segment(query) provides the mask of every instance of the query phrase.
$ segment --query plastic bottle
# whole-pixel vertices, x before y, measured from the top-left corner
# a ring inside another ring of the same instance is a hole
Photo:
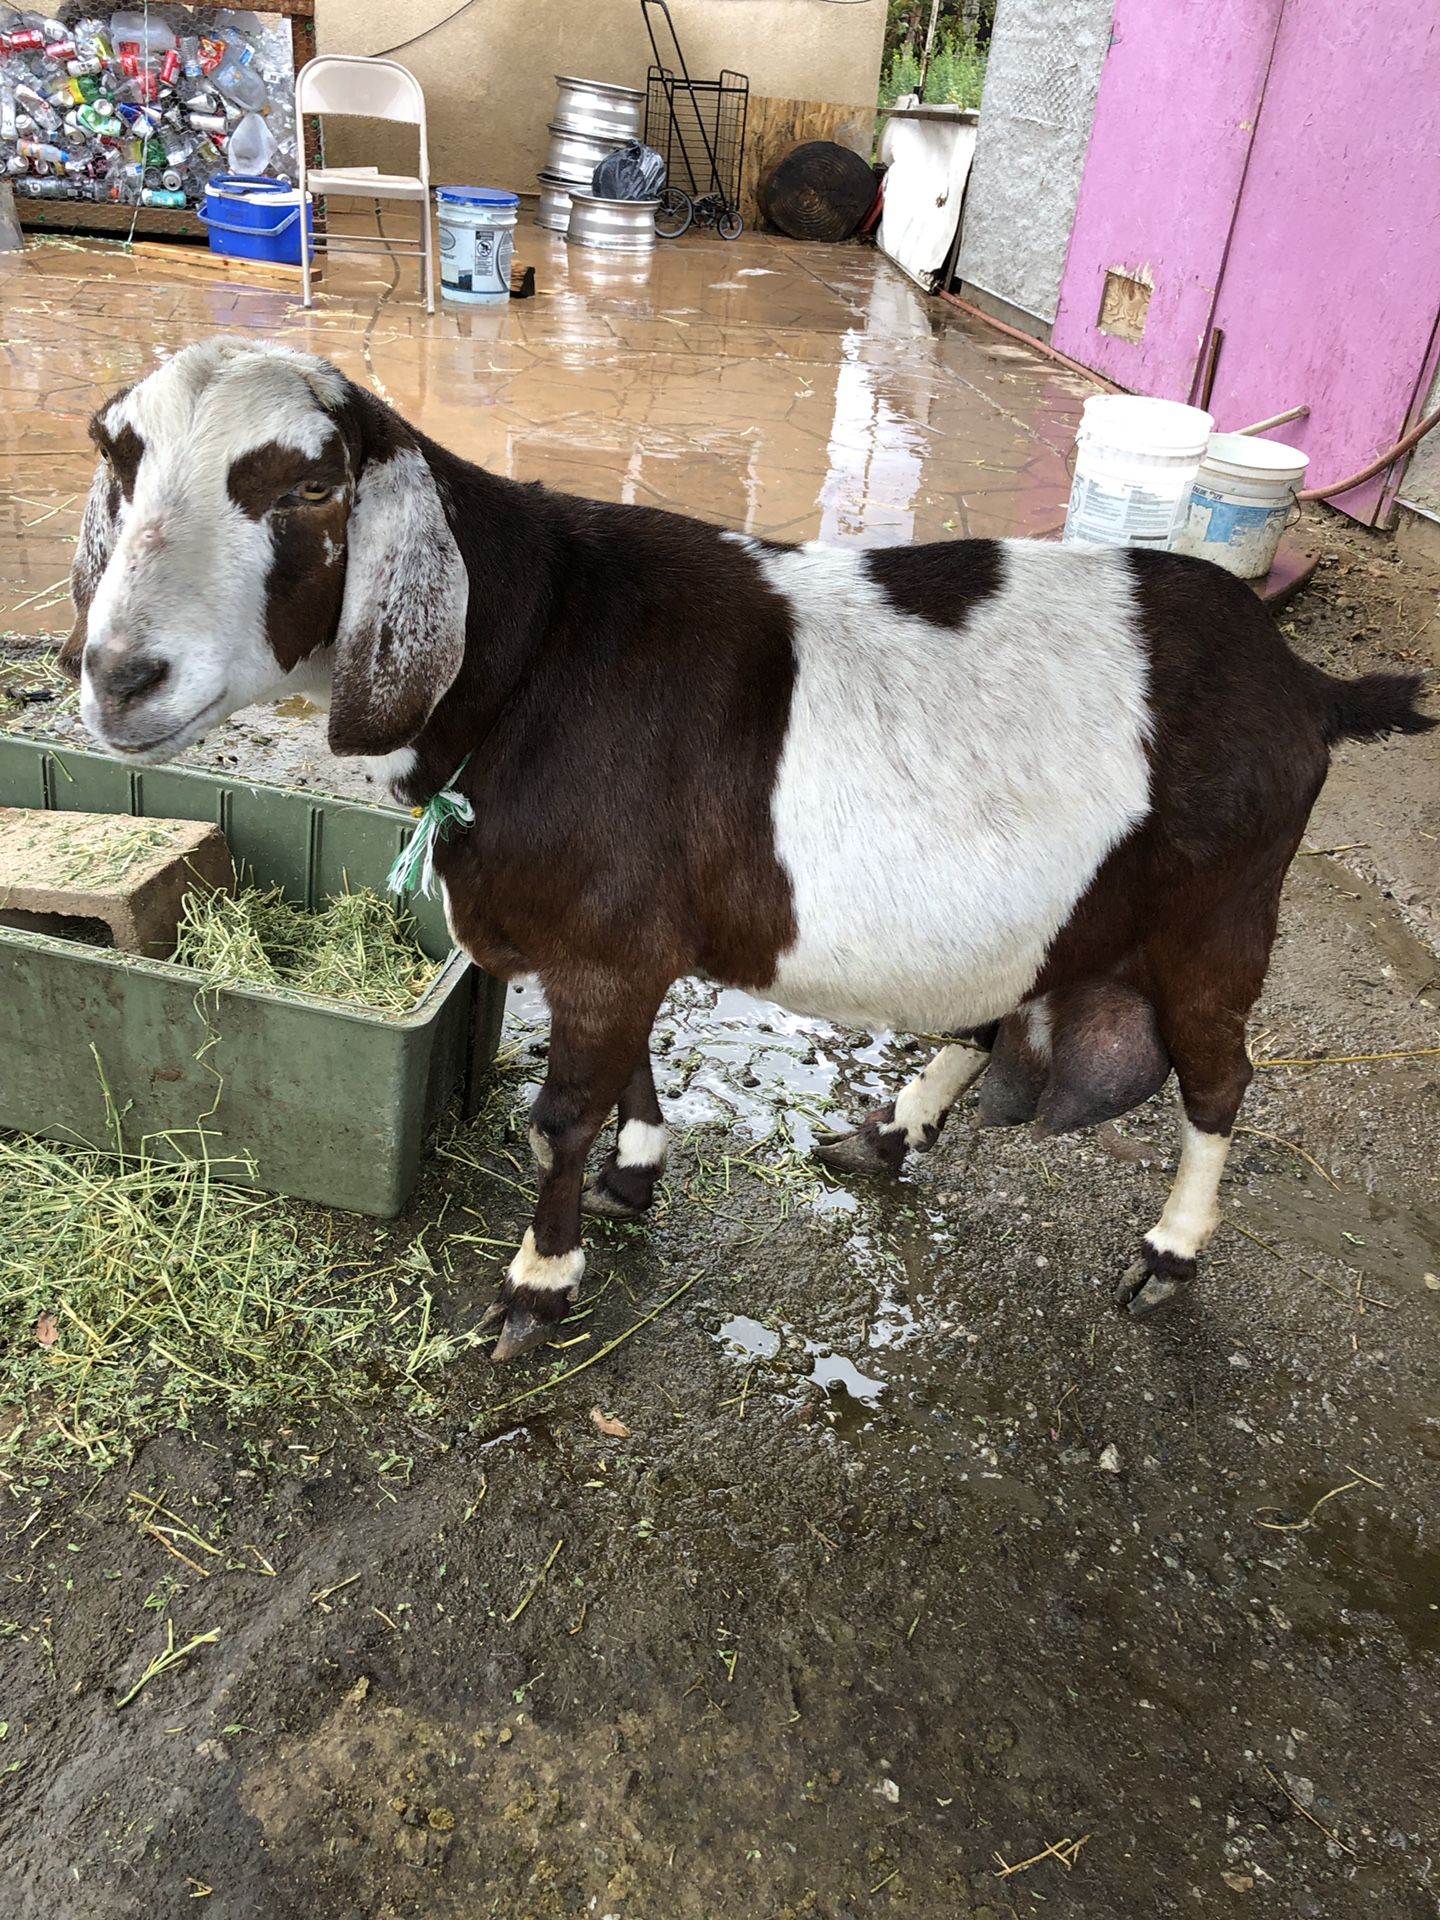
[[[33,163],[38,160],[51,164],[62,164],[67,157],[63,149],[51,144],[22,139],[18,142],[17,151],[22,156]]]
[[[102,100],[79,109],[76,116],[80,126],[89,133],[100,138],[119,138],[125,131],[124,123],[111,110],[108,102]]]
[[[146,11],[116,11],[111,15],[110,30],[117,45],[132,45],[139,51],[161,57],[177,43],[175,34],[157,9],[153,14]]]
[[[32,86],[22,82],[16,85],[14,90],[17,108],[22,107],[33,119],[36,125],[47,131],[52,131],[59,126],[59,117],[51,107],[45,97]]]
[[[254,70],[255,52],[253,47],[235,37],[230,37],[225,44],[225,59],[213,74],[213,84],[227,99],[246,109],[253,110],[265,104],[267,97],[265,85],[258,71]]]
[[[14,95],[8,86],[0,90],[0,140],[12,143],[18,136]]]

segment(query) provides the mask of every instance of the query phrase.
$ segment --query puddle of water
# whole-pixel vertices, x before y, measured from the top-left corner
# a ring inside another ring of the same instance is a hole
[[[887,1383],[878,1378],[865,1375],[848,1359],[832,1352],[819,1352],[808,1378],[811,1383],[827,1391],[838,1387],[853,1399],[873,1409],[877,1406]]]
[[[1428,1006],[1435,1006],[1437,996],[1423,991],[1435,982],[1434,955],[1422,941],[1412,934],[1391,902],[1387,901],[1379,889],[1330,856],[1312,856],[1313,868],[1333,886],[1342,916],[1367,940],[1378,946],[1387,971],[1392,972],[1404,987]]]
[[[884,1379],[863,1373],[851,1360],[802,1335],[800,1346],[813,1363],[805,1379],[823,1391],[830,1405],[834,1427],[844,1438],[853,1438],[870,1424],[868,1416],[877,1410],[888,1383]],[[779,1330],[745,1315],[733,1315],[722,1323],[715,1337],[733,1351],[733,1357],[748,1364],[775,1359],[784,1340],[794,1336],[795,1330],[783,1322]]]
[[[1389,1621],[1416,1653],[1440,1653],[1440,1550],[1418,1543],[1414,1530],[1381,1513],[1336,1511],[1302,1537],[1307,1539],[1316,1566],[1339,1588],[1349,1609],[1381,1615]],[[1316,1495],[1295,1501],[1302,1513]],[[1353,1626],[1341,1629],[1347,1635],[1354,1632]]]
[[[801,1156],[809,1155],[818,1132],[829,1126],[843,1126],[892,1093],[900,1080],[919,1069],[924,1057],[893,1035],[870,1036],[839,1031],[826,1022],[796,1015],[740,991],[686,979],[673,988],[657,1017],[652,1051],[658,1092],[669,1124],[678,1129],[723,1123],[752,1143],[771,1140]],[[511,1037],[532,1041],[545,1035],[549,1014],[538,986],[530,981],[511,991],[506,1015]],[[855,1214],[859,1209],[857,1198],[844,1188],[817,1186],[806,1202],[819,1215]]]
[[[746,1358],[765,1359],[773,1358],[779,1351],[782,1337],[777,1331],[748,1316],[736,1315],[726,1320],[719,1328],[717,1338],[736,1347]]]
[[[1380,1282],[1389,1297],[1400,1299],[1419,1290],[1423,1274],[1440,1263],[1440,1221],[1424,1207],[1403,1208],[1342,1179],[1338,1189],[1274,1177],[1253,1179],[1241,1219],[1247,1226],[1253,1220],[1267,1239],[1282,1238]]]

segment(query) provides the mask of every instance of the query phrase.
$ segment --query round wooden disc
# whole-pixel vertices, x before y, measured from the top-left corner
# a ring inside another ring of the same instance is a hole
[[[774,165],[759,187],[760,206],[770,223],[792,238],[839,242],[852,234],[874,202],[878,181],[870,164],[850,148],[831,141],[809,141],[796,146]]]

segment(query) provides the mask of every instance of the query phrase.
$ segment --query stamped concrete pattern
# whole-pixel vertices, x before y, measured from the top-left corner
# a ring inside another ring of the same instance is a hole
[[[0,387],[8,420],[0,440],[0,627],[40,633],[64,621],[63,589],[92,465],[84,424],[100,398],[187,343],[217,332],[265,335],[325,355],[443,443],[500,473],[601,498],[661,505],[765,536],[885,544],[962,534],[1038,533],[1060,527],[1069,485],[1066,458],[1087,386],[930,301],[872,252],[745,238],[729,244],[694,236],[638,264],[580,252],[528,225],[517,253],[537,266],[538,297],[497,309],[448,309],[429,319],[390,267],[338,256],[313,312],[285,289],[252,289],[210,270],[126,257],[117,243],[48,241],[0,261]]]

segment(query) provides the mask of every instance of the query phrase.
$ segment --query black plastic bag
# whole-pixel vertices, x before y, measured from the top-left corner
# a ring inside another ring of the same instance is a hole
[[[658,152],[639,143],[632,143],[606,157],[595,169],[592,184],[594,194],[603,198],[637,201],[657,198],[665,184],[667,163]]]

